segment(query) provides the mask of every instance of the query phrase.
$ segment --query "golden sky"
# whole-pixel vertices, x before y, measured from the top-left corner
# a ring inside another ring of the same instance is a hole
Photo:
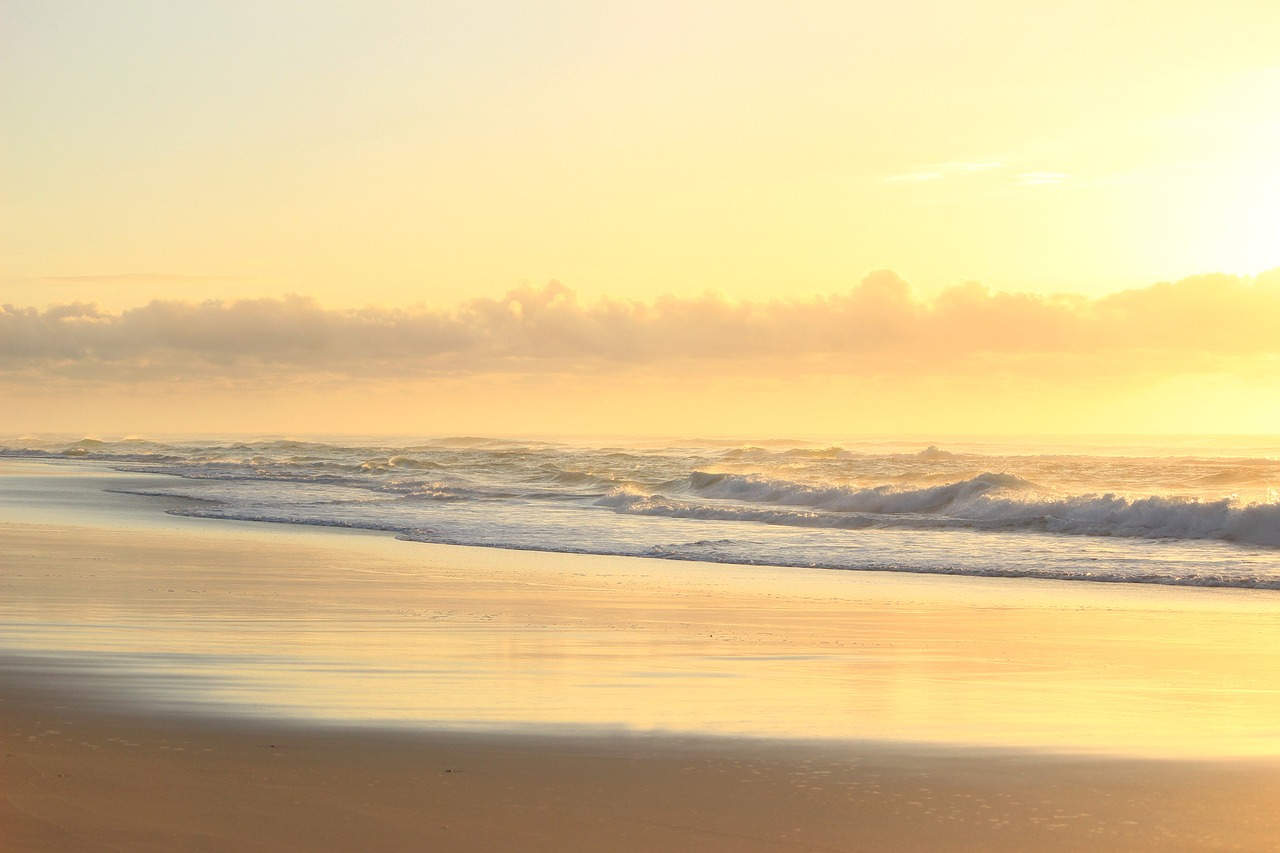
[[[95,4],[10,0],[0,13],[0,297],[0,431],[314,431],[815,434],[998,432],[1280,432],[1280,280],[1280,172],[1280,4],[1272,2],[644,2],[122,2]]]

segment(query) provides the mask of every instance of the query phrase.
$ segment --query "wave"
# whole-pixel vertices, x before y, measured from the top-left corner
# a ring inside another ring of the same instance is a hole
[[[780,455],[792,458],[823,459],[835,459],[848,457],[854,455],[837,444],[826,448],[811,449],[799,448],[782,451]]]
[[[633,489],[620,489],[598,500],[596,505],[629,514],[708,520],[749,521],[778,525],[840,529],[961,529],[1038,532],[1082,536],[1156,539],[1214,540],[1280,548],[1280,503],[1242,503],[1233,498],[1208,501],[1191,498],[1155,496],[1132,498],[1114,494],[1046,497],[1030,482],[1009,474],[984,473],[972,478],[936,487],[903,489],[881,486],[859,489],[846,486],[815,486],[742,475],[696,472],[689,477],[687,493],[712,502],[640,493]]]
[[[1014,579],[1030,579],[1104,583],[1130,583],[1217,588],[1280,590],[1280,578],[1212,569],[1171,572],[1077,569],[1038,564],[1033,568],[997,565],[956,565],[936,562],[916,563],[863,560],[852,550],[847,559],[797,559],[778,552],[758,555],[749,541],[730,538],[706,539],[689,542],[643,546],[620,543],[575,544],[565,541],[518,541],[498,535],[481,535],[385,521],[311,517],[223,507],[171,509],[166,512],[178,516],[380,531],[404,540],[430,543],[570,554],[592,554],[743,565],[758,565],[855,571],[867,571]]]
[[[839,485],[811,485],[750,475],[714,473],[695,471],[689,477],[688,488],[691,493],[703,497],[747,502],[809,507],[834,512],[897,513],[941,512],[994,490],[1035,489],[1035,484],[1009,474],[985,472],[969,479],[921,489],[901,489],[886,485],[861,488]]]
[[[1269,485],[1276,473],[1274,462],[1264,462],[1263,464],[1246,467],[1241,467],[1218,471],[1197,477],[1192,480],[1192,485],[1199,487],[1234,487],[1247,486],[1260,487]]]
[[[414,457],[402,455],[395,455],[388,458],[367,460],[359,464],[360,471],[378,474],[408,471],[440,470],[443,466],[438,463]]]
[[[626,515],[756,523],[805,528],[1006,531],[1136,539],[1207,540],[1280,548],[1280,506],[1271,487],[1280,476],[1280,461],[1177,458],[1158,460],[1090,456],[992,457],[927,448],[910,452],[852,453],[840,445],[704,447],[679,451],[584,447],[461,437],[409,444],[367,446],[280,438],[154,442],[132,438],[118,441],[79,436],[25,441],[0,449],[0,455],[107,463],[122,471],[168,474],[204,483],[193,491],[249,497],[270,493],[276,502],[310,501],[328,486],[335,500],[401,502],[405,512],[422,511],[429,503],[480,504],[500,520],[514,504],[561,505],[555,511],[603,509]],[[545,523],[572,526],[566,514]]]

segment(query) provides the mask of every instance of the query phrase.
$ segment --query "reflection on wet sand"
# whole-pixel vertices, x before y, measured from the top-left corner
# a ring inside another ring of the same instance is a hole
[[[141,702],[205,712],[384,722],[455,729],[665,730],[702,733],[1019,746],[1150,755],[1251,755],[1280,753],[1280,619],[1280,596],[1243,592],[888,575],[498,551],[400,542],[382,536],[174,519],[172,529],[6,525],[2,643],[27,671],[72,677],[107,701]]]

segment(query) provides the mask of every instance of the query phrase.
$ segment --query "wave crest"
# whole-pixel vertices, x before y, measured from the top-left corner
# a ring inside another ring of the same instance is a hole
[[[986,472],[965,480],[926,488],[818,486],[737,474],[693,472],[676,497],[619,488],[597,501],[597,505],[630,514],[717,520],[750,521],[784,525],[841,529],[964,529],[1041,532],[1081,536],[1225,541],[1280,548],[1280,502],[1242,503],[1231,497],[1214,500],[1159,496],[1132,498],[1114,494],[1066,496],[1045,495],[1035,484],[1011,474]]]
[[[885,485],[861,488],[841,485],[810,485],[749,475],[714,473],[695,471],[688,477],[688,491],[697,496],[717,499],[807,507],[833,512],[858,512],[882,514],[943,512],[994,490],[1036,489],[1035,484],[1010,474],[986,472],[969,479],[938,486],[916,489],[903,489]]]

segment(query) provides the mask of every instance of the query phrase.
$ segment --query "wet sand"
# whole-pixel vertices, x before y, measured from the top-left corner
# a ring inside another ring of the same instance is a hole
[[[66,698],[5,681],[0,717],[3,751],[0,767],[0,847],[7,851],[272,851],[703,850],[707,851],[852,850],[1130,851],[1273,850],[1280,835],[1280,769],[1274,762],[1160,762],[849,743],[833,744],[647,736],[590,737],[451,734],[87,713]]]
[[[782,570],[428,546],[369,534],[193,520],[163,515],[164,500],[103,494],[123,476],[25,465],[0,483],[0,850],[1271,850],[1280,836],[1280,607],[1274,594]]]

